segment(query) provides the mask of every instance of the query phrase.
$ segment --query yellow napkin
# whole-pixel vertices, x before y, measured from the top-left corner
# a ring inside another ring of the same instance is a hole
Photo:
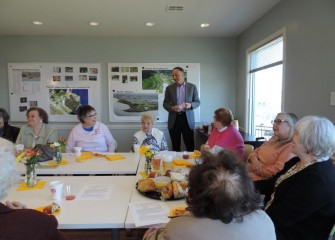
[[[83,162],[88,161],[93,159],[94,155],[92,152],[82,152],[81,155],[82,156],[76,157],[76,161],[81,162]]]
[[[23,152],[16,157],[16,162],[18,162],[24,157],[25,153],[26,152]]]
[[[70,163],[66,160],[60,160],[62,161],[58,164],[57,162],[53,161],[48,162],[48,165],[51,166],[56,166],[69,164]]]
[[[194,150],[194,153],[189,155],[189,158],[199,158],[201,156],[201,152],[198,150]]]
[[[113,155],[107,155],[105,156],[107,160],[111,161],[118,160],[124,160],[125,158],[126,157],[120,154],[115,154]]]
[[[41,207],[36,208],[34,209],[40,212],[43,212],[43,209],[48,206],[43,206]],[[57,216],[61,213],[61,209],[59,208],[60,209],[56,212],[52,214],[49,215],[52,215]]]
[[[33,187],[27,187],[26,183],[24,181],[17,189],[17,191],[35,190],[39,189],[43,189],[46,184],[46,181],[38,181],[36,185]]]
[[[193,166],[193,163],[190,162],[186,160],[182,159],[177,159],[179,160],[173,160],[173,165],[178,166],[184,166],[188,167]]]
[[[140,176],[143,178],[147,178],[148,176],[144,171],[143,172],[139,172]]]

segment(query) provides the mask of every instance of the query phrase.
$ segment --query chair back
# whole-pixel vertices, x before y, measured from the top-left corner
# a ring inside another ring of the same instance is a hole
[[[250,144],[244,144],[244,151],[246,158],[245,160],[247,160],[250,154],[254,149],[254,147]]]

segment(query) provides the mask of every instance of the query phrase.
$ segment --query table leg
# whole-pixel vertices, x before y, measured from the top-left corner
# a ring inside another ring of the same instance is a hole
[[[116,228],[114,229],[112,229],[112,240],[120,240],[120,229]]]

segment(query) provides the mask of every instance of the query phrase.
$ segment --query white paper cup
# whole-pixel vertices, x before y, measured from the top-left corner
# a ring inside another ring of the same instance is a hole
[[[15,144],[15,149],[17,154],[20,154],[24,149],[24,144],[17,144],[16,146]]]
[[[81,155],[81,147],[74,147],[74,149],[76,157],[82,156]]]
[[[64,183],[60,181],[53,181],[49,183],[51,195],[53,200],[61,200],[62,198],[63,191],[63,187]]]

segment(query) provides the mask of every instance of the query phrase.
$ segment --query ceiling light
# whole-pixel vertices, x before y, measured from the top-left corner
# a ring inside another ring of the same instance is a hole
[[[147,27],[151,27],[155,25],[156,24],[152,22],[148,22],[145,24]]]
[[[97,22],[91,21],[93,22],[89,22],[89,25],[92,26],[98,26],[100,24]]]
[[[211,25],[208,23],[202,23],[200,26],[203,28],[209,27]]]
[[[39,21],[38,21],[33,21],[32,23],[35,25],[40,25],[38,26],[43,25],[43,22]]]

